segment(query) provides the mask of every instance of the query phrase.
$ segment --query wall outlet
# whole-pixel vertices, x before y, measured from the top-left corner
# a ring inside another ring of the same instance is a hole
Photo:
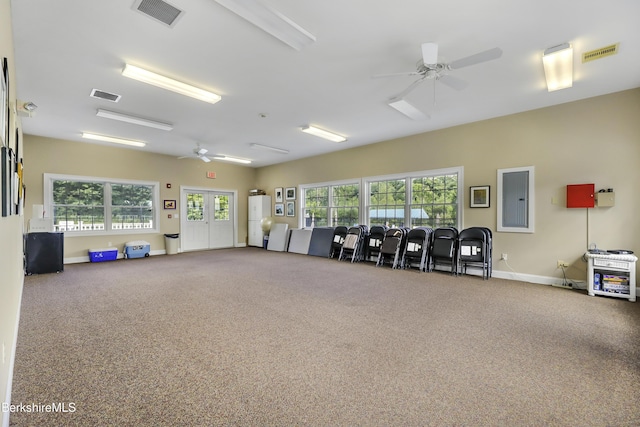
[[[503,253],[502,252],[501,257],[500,259],[506,261],[508,260],[508,255],[507,253]]]
[[[561,260],[557,260],[557,268],[568,268],[569,266],[570,265],[566,262]]]

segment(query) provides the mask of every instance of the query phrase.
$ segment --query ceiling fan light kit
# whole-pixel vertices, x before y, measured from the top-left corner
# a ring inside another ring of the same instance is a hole
[[[95,134],[91,133],[83,132],[82,135],[83,138],[88,139],[101,141],[114,143],[138,147],[143,147],[147,144],[144,142],[138,141],[108,136]]]
[[[305,126],[300,129],[304,132],[318,137],[326,139],[330,141],[339,143],[347,140],[347,138],[343,136],[312,126]]]
[[[314,43],[316,39],[314,35],[310,33],[281,13],[262,2],[258,0],[214,0],[219,4],[276,38],[293,48],[299,50],[310,44]]]
[[[408,117],[414,120],[423,120],[428,118],[428,116],[411,104],[404,99],[400,98],[394,98],[389,101],[388,105]]]
[[[148,84],[168,90],[213,104],[221,100],[221,96],[209,91],[181,82],[155,73],[130,64],[125,64],[122,75]]]
[[[96,115],[99,117],[111,119],[133,124],[144,126],[166,131],[170,131],[174,128],[172,124],[160,122],[129,115],[118,113],[111,111],[102,109],[98,109]]]
[[[571,87],[573,82],[573,50],[570,43],[564,43],[545,50],[543,56],[543,64],[548,91],[550,92]]]

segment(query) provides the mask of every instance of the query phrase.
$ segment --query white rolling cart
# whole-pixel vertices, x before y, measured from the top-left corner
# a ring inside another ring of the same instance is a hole
[[[627,299],[632,302],[636,302],[636,265],[637,257],[632,254],[598,253],[593,253],[587,252],[585,255],[588,261],[588,294],[591,296],[599,295]]]

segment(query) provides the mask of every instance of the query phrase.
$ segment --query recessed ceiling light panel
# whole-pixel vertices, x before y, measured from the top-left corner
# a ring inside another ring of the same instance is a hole
[[[171,131],[173,128],[172,124],[151,120],[129,115],[119,113],[102,109],[98,109],[96,115],[99,117],[111,119],[133,124],[144,126],[167,131]]]
[[[251,143],[250,146],[255,149],[259,149],[269,151],[271,151],[283,154],[288,154],[289,150],[284,149],[265,145],[256,143]]]
[[[347,138],[343,136],[321,129],[314,126],[305,126],[300,129],[304,132],[334,142],[339,142],[337,143],[343,142],[347,140]]]
[[[101,141],[115,143],[125,145],[140,147],[144,147],[146,144],[145,142],[126,139],[108,136],[104,135],[100,135],[86,132],[82,132],[82,137],[86,139]]]
[[[301,50],[305,46],[315,42],[316,38],[310,33],[281,13],[263,2],[259,0],[214,0],[218,3],[251,23],[276,38],[297,50]]]
[[[187,96],[204,101],[209,103],[214,104],[221,100],[220,96],[211,92],[155,73],[130,64],[126,64],[124,69],[122,75],[148,84],[168,90]]]

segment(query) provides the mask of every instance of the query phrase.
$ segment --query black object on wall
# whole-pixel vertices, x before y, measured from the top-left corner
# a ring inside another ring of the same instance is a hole
[[[42,232],[36,233],[27,233],[25,239],[25,271],[27,275],[60,272],[64,270],[63,259],[63,254],[64,234],[60,232],[50,233]]]

